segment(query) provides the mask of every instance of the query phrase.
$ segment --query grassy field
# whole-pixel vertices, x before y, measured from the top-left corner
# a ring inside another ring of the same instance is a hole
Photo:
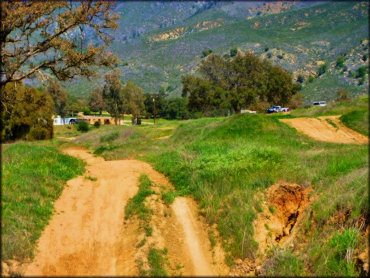
[[[350,119],[346,125],[366,127],[366,120],[359,111],[367,111],[368,97],[360,97],[351,102],[329,104],[325,107],[316,107],[293,111],[291,115],[281,116],[277,115],[269,116],[259,114],[237,115],[225,118],[206,118],[176,122],[160,120],[157,126],[151,125],[130,127],[124,126],[103,126],[78,137],[75,142],[87,146],[107,159],[120,159],[133,156],[151,163],[155,169],[169,177],[177,191],[174,195],[191,195],[198,201],[202,213],[210,224],[216,224],[223,241],[229,263],[233,264],[233,258],[253,258],[258,245],[254,240],[252,224],[257,212],[261,212],[261,206],[256,194],[279,181],[295,182],[313,188],[312,196],[318,196],[311,206],[307,215],[311,215],[306,222],[299,234],[304,244],[295,249],[275,250],[271,255],[265,274],[277,275],[292,272],[298,275],[359,275],[358,271],[351,262],[346,260],[342,249],[364,250],[366,240],[356,223],[365,217],[368,210],[367,182],[368,152],[368,145],[351,145],[316,142],[299,133],[294,129],[280,122],[279,117],[313,116],[343,114]],[[337,246],[343,237],[347,237],[349,233],[358,233],[357,241],[348,240],[343,246]],[[346,222],[339,225],[331,220],[344,212],[349,215]]]
[[[253,221],[262,209],[258,193],[279,181],[293,182],[312,187],[311,196],[313,200],[305,215],[304,223],[296,236],[297,245],[283,249],[270,250],[269,257],[263,268],[265,275],[280,275],[293,273],[297,275],[360,275],[353,259],[361,250],[365,250],[366,240],[361,222],[366,218],[369,207],[367,190],[368,174],[368,145],[337,144],[314,141],[278,120],[284,117],[315,117],[323,115],[343,115],[342,120],[346,125],[366,134],[368,106],[368,96],[363,96],[350,102],[332,103],[325,107],[315,107],[295,110],[289,115],[244,114],[225,117],[178,121],[158,120],[155,126],[151,120],[145,120],[143,126],[124,126],[104,125],[99,128],[91,127],[87,133],[80,133],[74,128],[56,127],[56,133],[61,137],[75,136],[74,140],[67,143],[54,139],[48,143],[16,144],[7,148],[4,153],[4,183],[3,196],[4,212],[16,211],[16,217],[30,214],[34,216],[32,220],[27,215],[27,225],[37,225],[36,234],[26,235],[35,240],[44,226],[52,210],[52,201],[59,195],[63,181],[83,171],[80,162],[59,154],[52,146],[63,144],[77,144],[85,146],[106,159],[136,158],[150,162],[155,169],[165,174],[176,188],[176,192],[171,192],[169,203],[178,195],[189,195],[196,199],[200,207],[200,212],[210,224],[216,224],[227,254],[227,261],[231,266],[235,258],[254,258],[258,245],[254,238]],[[10,241],[23,237],[21,226],[18,237],[6,236],[18,230],[7,223],[12,220],[15,227],[26,220],[16,221],[12,215],[7,217],[3,238],[9,256],[27,257],[31,251],[23,246],[32,246],[32,242],[22,240]],[[147,214],[142,199],[151,192],[149,179],[142,175],[138,194],[129,203],[126,217],[137,215],[144,218]],[[19,202],[13,204],[15,208],[11,209],[10,200],[19,200],[34,195],[37,203],[48,204],[46,211],[20,214]],[[24,179],[31,180],[23,194],[8,190],[23,183]],[[157,254],[153,250],[153,274],[158,265]],[[33,153],[42,157],[40,166],[30,157]],[[55,167],[70,167],[76,171],[49,170]],[[51,167],[49,163],[56,160],[60,162]],[[39,170],[22,170],[37,166]],[[341,215],[346,215],[345,221],[339,221]],[[47,183],[46,194],[42,189]],[[349,249],[352,257],[348,259]],[[48,182],[50,177],[55,183]]]
[[[2,154],[2,260],[14,259],[19,261],[23,261],[33,257],[33,249],[36,241],[40,236],[42,231],[48,222],[53,212],[53,202],[58,198],[62,191],[66,181],[84,172],[84,163],[76,158],[62,154],[56,148],[40,143],[16,143],[6,147]]]

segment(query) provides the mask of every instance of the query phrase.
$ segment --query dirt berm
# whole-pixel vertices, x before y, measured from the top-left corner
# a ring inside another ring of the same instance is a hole
[[[142,238],[135,221],[124,223],[124,209],[128,200],[135,195],[138,189],[138,180],[141,174],[146,174],[158,188],[163,185],[169,185],[169,181],[145,162],[133,160],[105,161],[101,158],[95,157],[82,148],[73,147],[64,150],[65,153],[81,158],[87,162],[87,170],[84,175],[69,181],[62,194],[55,204],[55,213],[42,234],[38,242],[34,261],[25,268],[24,275],[41,276],[69,276],[73,275],[86,276],[118,275],[125,276],[139,275],[138,257],[148,256],[138,245]],[[146,246],[150,248],[167,248],[169,262],[168,267],[169,275],[228,275],[228,270],[220,256],[215,256],[211,249],[207,233],[207,226],[198,216],[195,202],[187,198],[177,198],[170,207],[160,202],[160,194],[154,194],[151,203],[151,208],[153,212],[151,223],[153,230],[152,236],[148,238]]]

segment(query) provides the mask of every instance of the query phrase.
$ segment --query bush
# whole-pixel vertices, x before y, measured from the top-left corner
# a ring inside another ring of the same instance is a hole
[[[267,58],[269,58],[269,60],[272,56],[272,54],[271,53],[267,53]]]
[[[328,69],[328,65],[326,63],[324,64],[323,64],[319,67],[317,75],[320,76],[324,74],[327,70]]]
[[[342,89],[338,89],[340,90],[337,90],[336,95],[337,93],[337,98],[336,100],[340,102],[349,101],[350,99],[350,97],[349,92],[346,91]]]
[[[304,81],[304,76],[300,75],[298,75],[297,79],[297,83],[298,82],[302,84]]]
[[[94,124],[95,129],[96,128],[100,128],[101,124],[99,121],[96,121]]]
[[[82,110],[82,111],[84,115],[88,115],[92,112],[91,111],[89,107],[84,107]]]
[[[367,68],[367,66],[363,66],[361,67],[356,70],[356,74],[355,77],[358,78],[364,78],[366,74]]]
[[[236,56],[238,52],[237,48],[234,48],[230,50],[230,57],[232,57]]]
[[[339,57],[336,62],[336,68],[343,68],[344,64],[344,58],[343,57]]]
[[[202,52],[202,56],[203,58],[206,57],[214,51],[211,49],[207,49]]]
[[[308,79],[308,82],[311,83],[313,82],[315,78],[314,77],[310,75]]]
[[[77,126],[77,130],[83,132],[87,132],[89,130],[89,126],[87,122],[85,121],[80,121]]]
[[[27,134],[26,139],[29,140],[42,140],[51,139],[52,137],[53,131],[53,127],[51,126],[52,127],[48,129],[44,127],[37,126],[35,127],[30,129],[30,132]]]

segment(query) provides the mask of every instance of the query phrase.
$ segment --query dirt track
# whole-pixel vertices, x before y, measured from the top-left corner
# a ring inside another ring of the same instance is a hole
[[[368,137],[358,133],[355,131],[343,125],[340,121],[339,116],[323,116],[316,118],[303,118],[281,119],[282,122],[286,123],[295,128],[300,132],[303,133],[316,140],[328,142],[337,143],[368,144]],[[329,123],[328,121],[332,121],[336,126],[336,127]]]
[[[153,170],[151,166],[145,162],[133,160],[107,161],[93,156],[84,149],[74,147],[66,149],[65,153],[81,158],[87,162],[87,170],[84,175],[69,181],[61,196],[55,203],[55,213],[42,235],[37,246],[37,251],[34,261],[26,268],[25,275],[41,276],[40,275],[56,276],[78,275],[82,276],[121,275],[138,275],[137,258],[139,254],[137,247],[139,238],[136,225],[124,224],[124,209],[128,199],[134,196],[137,191],[138,178],[143,173],[147,174],[154,183],[163,185],[168,184],[168,180],[161,174]],[[167,207],[171,213],[165,220],[154,217],[152,222],[156,222],[151,242],[160,241],[169,251],[169,260],[182,263],[182,275],[209,275],[226,274],[228,269],[219,264],[213,264],[213,258],[205,226],[197,217],[195,205],[192,200],[185,198],[177,198],[172,206]],[[85,179],[86,175],[97,179],[95,180]]]

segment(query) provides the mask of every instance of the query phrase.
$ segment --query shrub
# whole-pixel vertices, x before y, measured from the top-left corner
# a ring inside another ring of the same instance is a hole
[[[82,111],[84,115],[89,115],[91,112],[90,108],[86,106],[87,107],[83,107]]]
[[[311,83],[313,82],[315,78],[314,77],[310,75],[308,79],[308,82]]]
[[[277,56],[279,59],[283,59],[283,55],[279,55],[281,54],[277,55]]]
[[[304,81],[304,76],[300,75],[298,75],[297,79],[297,83],[298,82],[302,84]]]
[[[350,99],[350,97],[349,92],[346,91],[342,89],[338,89],[340,90],[337,90],[336,95],[337,93],[337,101],[343,102],[344,101],[349,101]]]
[[[336,62],[336,68],[343,68],[344,64],[344,59],[342,56],[338,58]]]
[[[80,121],[77,126],[77,130],[83,132],[87,132],[89,130],[89,126],[87,122],[85,121]]]
[[[355,77],[358,78],[364,78],[366,74],[367,68],[367,66],[363,66],[359,68],[356,71]]]
[[[211,49],[207,49],[202,52],[202,56],[203,58],[206,57],[214,51]]]
[[[26,138],[28,140],[44,140],[49,139],[52,137],[53,131],[53,127],[51,126],[52,127],[48,129],[43,127],[37,126],[35,127],[30,129],[30,131],[27,135]]]
[[[320,76],[324,74],[327,70],[328,69],[328,65],[326,63],[324,64],[323,64],[319,67],[317,75]]]
[[[98,121],[97,120],[94,124],[95,129],[96,128],[99,128],[101,125],[102,124]]]
[[[269,51],[269,48],[267,47],[265,47],[264,51],[267,52]]]
[[[234,48],[230,50],[230,57],[232,57],[236,56],[238,52],[237,48]]]
[[[100,138],[100,142],[109,142],[113,141],[119,137],[120,133],[119,131],[115,131],[106,135],[102,135]]]
[[[271,53],[267,53],[267,58],[269,58],[269,60],[272,56],[272,54]]]

